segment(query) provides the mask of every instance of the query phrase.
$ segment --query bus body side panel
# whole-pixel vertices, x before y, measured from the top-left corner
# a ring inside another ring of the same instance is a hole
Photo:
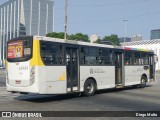
[[[97,84],[97,89],[113,88],[115,87],[115,67],[113,66],[80,66],[80,91],[82,92],[84,91],[84,87],[85,81],[89,78],[94,78],[96,80]]]
[[[144,66],[125,66],[125,86],[132,85],[140,84],[141,82],[141,78],[143,74],[146,74],[147,76],[147,80],[149,76],[149,68],[148,70],[144,70]]]
[[[48,66],[44,65],[44,64],[41,57],[40,52],[40,41],[36,39],[34,41],[33,58],[31,60],[31,66],[33,66],[37,67],[38,70],[36,72],[36,78],[38,82],[39,95],[40,94],[57,94],[66,93],[66,67],[64,66],[57,66],[51,65],[53,66]]]
[[[43,67],[39,67],[39,74],[38,72],[39,79],[38,77],[39,83],[39,93],[42,94],[62,94],[66,93],[67,90],[66,85],[67,84],[66,81],[66,66],[47,66]]]

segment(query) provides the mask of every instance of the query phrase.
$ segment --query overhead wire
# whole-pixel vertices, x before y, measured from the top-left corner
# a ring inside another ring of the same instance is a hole
[[[72,4],[67,6],[71,7],[69,6],[73,7],[77,7],[80,6],[78,7],[84,6],[89,7],[87,6],[93,7],[97,7],[106,6],[119,5],[123,4],[121,5],[134,3],[147,2],[152,0],[135,0],[137,1],[133,0],[135,1],[125,2],[119,2],[115,3],[101,4],[96,4],[98,5],[94,4],[92,4],[88,5],[90,4],[86,5],[72,5]]]
[[[82,24],[91,23],[95,23],[108,22],[117,21],[118,20],[129,19],[134,18],[132,19],[139,17],[141,17],[149,15],[160,14],[160,11],[156,11],[152,12],[143,14],[136,15],[125,17],[116,18],[110,19],[99,20],[93,21],[86,21],[71,23],[67,23],[70,24]],[[56,23],[58,24],[54,24],[56,25],[65,24],[63,23]]]
[[[90,4],[86,5],[88,4],[78,5],[74,4],[76,5],[72,4],[68,5],[68,7],[97,7],[108,6],[121,5],[130,4],[134,3],[147,2],[152,0],[135,0],[137,1],[133,0],[135,1],[131,1],[127,2],[129,1],[125,2],[119,2],[113,3],[99,4]],[[54,8],[57,9],[64,9],[64,7],[60,7],[62,8]]]

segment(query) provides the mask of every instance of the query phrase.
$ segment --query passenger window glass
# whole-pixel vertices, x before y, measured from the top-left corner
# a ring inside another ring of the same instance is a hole
[[[134,52],[135,55],[134,60],[134,65],[141,65],[142,63],[141,62],[141,58],[140,60],[141,56],[140,58],[140,52]]]
[[[41,56],[46,66],[47,65],[59,64],[57,65],[62,64],[64,63],[63,58],[63,48],[61,44],[59,44],[52,42],[47,42],[41,41]]]
[[[149,60],[148,55],[148,54],[144,52],[143,53],[142,51],[141,56],[142,65],[148,65],[149,63],[148,58]]]
[[[87,47],[82,47],[81,50],[81,64],[90,65],[96,65],[97,63],[97,48]]]
[[[148,65],[149,60],[148,55],[147,53],[143,52],[136,52],[138,51],[135,52],[131,51],[133,52],[128,51],[130,52],[126,51],[125,54],[125,65]]]
[[[132,65],[132,53],[127,51],[125,51],[125,65]]]
[[[112,50],[104,49],[99,49],[99,64],[102,65],[113,65],[113,54]]]

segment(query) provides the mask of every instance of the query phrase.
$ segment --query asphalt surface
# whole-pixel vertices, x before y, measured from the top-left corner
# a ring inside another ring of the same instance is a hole
[[[0,87],[5,87],[6,86],[5,79],[5,69],[0,69]]]
[[[120,89],[116,89],[102,90],[97,92],[95,96],[88,97],[82,96],[78,96],[77,94],[67,95],[39,95],[33,94],[25,95],[15,94],[11,94],[6,91],[5,84],[5,79],[4,70],[2,71],[1,69],[0,74],[0,106],[0,111],[160,111],[160,71],[157,71],[157,75],[156,76],[157,80],[156,82],[148,83],[146,88],[143,89],[139,88],[131,88],[131,87]],[[115,117],[109,118],[87,118],[89,117],[85,118],[86,119],[90,120],[89,119],[95,120],[100,119],[104,120],[108,119],[125,120],[131,119],[130,120],[134,119],[141,120],[160,120],[160,118],[113,118]],[[85,119],[84,118],[64,118],[66,119]],[[63,119],[58,117],[54,119]],[[25,118],[25,120],[30,120],[27,118]],[[47,119],[53,119],[51,118],[44,118]],[[17,120],[17,117],[13,119]],[[0,120],[2,119],[1,117]]]

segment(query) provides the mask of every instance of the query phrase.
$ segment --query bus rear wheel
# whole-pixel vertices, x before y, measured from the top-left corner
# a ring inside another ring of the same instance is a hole
[[[84,94],[87,96],[93,96],[94,95],[96,90],[96,86],[95,82],[91,79],[89,79],[85,82],[84,87]]]
[[[146,86],[146,77],[142,76],[141,81],[140,88],[145,88]]]

